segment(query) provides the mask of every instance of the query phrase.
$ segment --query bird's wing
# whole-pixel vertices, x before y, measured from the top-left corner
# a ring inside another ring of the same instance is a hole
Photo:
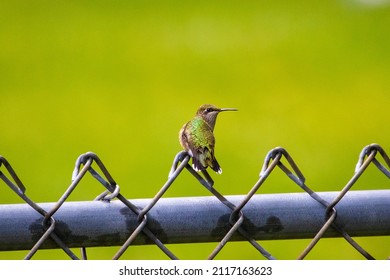
[[[213,152],[214,151],[215,139],[213,134],[211,130],[207,129],[203,126],[196,126],[196,122],[195,125],[191,124],[191,128],[187,129],[185,134],[187,138],[187,143],[189,151],[192,155],[194,168],[197,170],[204,170],[208,166],[212,166],[211,163],[214,157]]]

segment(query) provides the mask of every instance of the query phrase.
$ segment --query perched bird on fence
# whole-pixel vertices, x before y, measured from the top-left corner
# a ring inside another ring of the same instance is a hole
[[[193,168],[197,171],[202,171],[209,167],[217,173],[221,174],[222,170],[216,159],[214,154],[215,138],[213,133],[217,117],[220,112],[229,111],[238,111],[234,108],[218,108],[213,105],[205,104],[200,107],[193,119],[186,123],[181,129],[179,133],[179,140],[181,145],[192,158]]]

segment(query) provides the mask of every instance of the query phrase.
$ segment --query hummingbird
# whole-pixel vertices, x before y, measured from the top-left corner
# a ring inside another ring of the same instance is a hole
[[[193,167],[197,172],[202,171],[209,167],[220,175],[222,170],[214,155],[215,139],[213,132],[218,114],[225,111],[238,111],[234,108],[217,108],[215,105],[205,104],[198,109],[195,116],[180,129],[179,136],[179,140],[181,145],[192,158]]]

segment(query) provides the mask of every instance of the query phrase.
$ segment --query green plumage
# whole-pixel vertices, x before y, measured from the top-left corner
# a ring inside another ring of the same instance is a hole
[[[198,171],[204,170],[209,167],[219,174],[223,172],[214,155],[215,139],[213,132],[217,116],[219,112],[231,110],[237,110],[235,109],[220,109],[212,105],[202,105],[198,110],[194,118],[184,125],[180,131],[179,135],[179,139],[182,146],[188,153],[192,157],[194,169]]]

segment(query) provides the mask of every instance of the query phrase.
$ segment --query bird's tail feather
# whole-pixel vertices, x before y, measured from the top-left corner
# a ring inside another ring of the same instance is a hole
[[[194,170],[198,172],[206,169],[208,166],[213,170],[219,174],[221,174],[222,170],[218,162],[214,156],[214,154],[207,149],[206,148],[202,154],[200,154],[194,155],[192,158],[192,162]]]
[[[192,157],[192,166],[195,171],[199,172],[206,169],[206,168],[207,167],[203,166],[198,157]]]
[[[213,157],[210,167],[216,172],[219,174],[223,173],[222,172],[222,170],[220,166],[215,157]]]

